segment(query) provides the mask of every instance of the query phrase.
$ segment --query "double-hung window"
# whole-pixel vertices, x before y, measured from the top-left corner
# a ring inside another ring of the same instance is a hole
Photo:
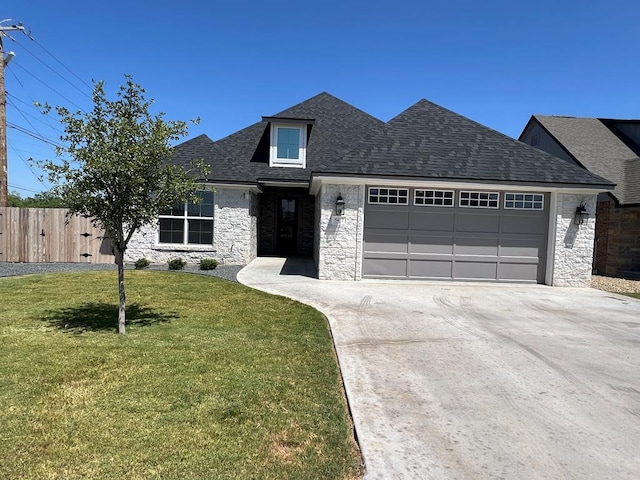
[[[201,200],[199,204],[189,203],[178,205],[162,213],[159,217],[159,243],[164,244],[178,244],[213,245],[214,197],[214,193],[210,191],[201,191],[197,193]]]

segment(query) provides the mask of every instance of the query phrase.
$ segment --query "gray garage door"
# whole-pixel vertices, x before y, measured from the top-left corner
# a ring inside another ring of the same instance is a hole
[[[375,278],[453,279],[459,280],[543,283],[548,222],[548,195],[543,193],[488,191],[419,189],[406,188],[367,187],[364,220],[363,277]]]

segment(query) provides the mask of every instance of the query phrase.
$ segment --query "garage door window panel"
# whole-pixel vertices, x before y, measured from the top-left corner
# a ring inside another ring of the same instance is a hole
[[[505,193],[504,208],[507,209],[534,210],[544,210],[544,194],[512,193]]]
[[[368,202],[371,204],[391,204],[408,205],[408,189],[398,188],[376,187],[370,187],[368,194]]]
[[[499,193],[495,192],[465,191],[460,191],[460,207],[471,208],[499,208]]]
[[[431,206],[454,207],[454,191],[444,190],[432,190],[416,189],[414,192],[414,205],[419,206]]]

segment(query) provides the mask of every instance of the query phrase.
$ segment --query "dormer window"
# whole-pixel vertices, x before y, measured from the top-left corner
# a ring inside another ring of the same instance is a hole
[[[276,159],[299,160],[300,158],[300,150],[302,129],[298,128],[282,127],[276,127]]]
[[[282,125],[272,124],[271,135],[270,166],[280,166],[305,168],[306,164],[306,125]]]
[[[306,157],[307,139],[315,122],[313,119],[281,117],[262,117],[263,121],[269,122],[270,134],[270,142],[269,165],[272,167],[306,168]]]

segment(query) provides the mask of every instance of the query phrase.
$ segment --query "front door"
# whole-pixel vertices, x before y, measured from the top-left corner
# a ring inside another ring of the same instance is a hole
[[[278,199],[277,210],[277,225],[276,246],[278,255],[293,255],[297,254],[297,240],[298,226],[297,203],[297,198],[283,197]]]

